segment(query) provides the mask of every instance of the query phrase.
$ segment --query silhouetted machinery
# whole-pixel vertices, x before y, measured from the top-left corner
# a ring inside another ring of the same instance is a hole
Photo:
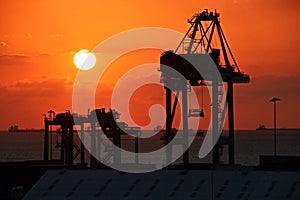
[[[98,109],[91,111],[88,120],[90,122],[92,131],[92,137],[91,152],[95,151],[96,147],[100,148],[101,143],[98,139],[98,144],[96,144],[96,124],[98,124],[101,128],[101,129],[106,136],[106,137],[114,139],[113,140],[113,144],[120,148],[121,148],[121,135],[125,135],[127,134],[133,136],[134,136],[135,152],[138,153],[139,151],[139,143],[138,137],[141,132],[140,128],[138,127],[130,127],[124,122],[118,122],[115,120],[119,119],[119,115],[121,115],[116,111],[111,109],[107,113],[103,107],[102,109]],[[118,164],[121,163],[121,154],[120,150],[115,149],[113,153],[113,160],[114,164]],[[136,164],[138,161],[138,155],[136,155],[135,160]],[[91,164],[96,161],[91,160]],[[98,137],[100,137],[99,134]]]
[[[105,134],[105,136],[113,140],[113,144],[121,148],[121,135],[128,134],[134,136],[138,136],[140,133],[140,127],[130,127],[124,122],[119,122],[115,121],[119,118],[119,113],[111,109],[107,113],[104,108],[101,109],[96,109],[91,111],[88,116],[79,116],[76,114],[71,114],[69,111],[55,115],[55,111],[49,110],[49,117],[44,115],[45,130],[44,145],[44,161],[55,160],[52,156],[52,136],[54,133],[52,130],[52,126],[59,126],[58,131],[60,138],[57,138],[55,147],[60,148],[60,159],[58,161],[62,164],[68,166],[73,166],[73,162],[80,154],[80,164],[86,167],[85,158],[85,152],[84,141],[86,137],[85,134],[90,133],[91,149],[92,154],[90,158],[90,163],[91,167],[95,167],[99,164],[93,155],[98,155],[102,152],[100,147],[102,143],[101,138],[101,133]],[[106,151],[108,153],[103,162],[108,161],[112,156],[114,164],[120,163],[121,158],[120,155],[120,150],[112,152]],[[80,147],[76,143],[74,139],[74,119],[76,119],[76,125],[80,125],[76,130],[80,136]],[[135,147],[135,153],[139,151],[138,137],[134,137]],[[89,125],[89,130],[85,129],[85,124]],[[138,157],[136,157],[136,162],[138,162]]]
[[[223,134],[219,139],[213,150],[213,164],[220,164],[220,151],[224,145],[228,145],[228,155],[229,164],[234,164],[234,118],[233,95],[233,83],[249,83],[250,77],[241,72],[234,58],[219,21],[219,13],[206,10],[187,20],[191,25],[181,42],[175,51],[167,51],[162,54],[160,58],[161,65],[160,69],[165,86],[166,94],[166,143],[170,142],[178,130],[172,126],[178,102],[179,93],[181,93],[182,99],[181,111],[182,117],[184,144],[182,145],[187,145],[189,125],[188,124],[188,117],[204,117],[204,113],[203,108],[188,108],[188,89],[192,86],[204,86],[206,81],[211,82],[212,90],[212,130],[213,134],[219,131],[220,127],[224,127],[220,123],[220,119],[225,117],[225,112],[221,112],[220,98],[223,94],[220,90],[220,83],[223,87],[223,82],[227,83],[227,102],[228,126],[229,134],[226,138]],[[57,142],[57,146],[61,147],[61,161],[67,165],[72,165],[76,156],[81,155],[81,164],[85,164],[84,151],[84,146],[82,142],[80,148],[73,142],[73,118],[76,117],[80,127],[80,139],[84,140],[85,129],[84,124],[90,124],[91,140],[91,149],[92,153],[100,153],[100,137],[97,128],[101,128],[106,136],[113,139],[113,143],[117,146],[121,147],[121,135],[125,133],[123,130],[127,130],[133,134],[140,134],[140,129],[133,127],[128,127],[127,123],[114,121],[118,118],[118,113],[112,110],[105,112],[105,109],[97,109],[90,112],[88,117],[72,115],[68,112],[55,115],[53,111],[49,111],[50,117],[45,119],[44,160],[49,160],[49,131],[51,137],[52,133],[51,125],[59,125],[61,128],[61,142]],[[211,59],[221,76],[221,82],[214,81],[213,72],[206,68],[207,73],[205,77],[196,70],[203,67],[203,61],[208,55]],[[120,162],[120,152],[114,152],[114,163]],[[188,149],[183,156],[183,163],[187,164],[189,161]],[[195,66],[186,60],[186,58],[193,60],[200,61]],[[138,140],[135,136],[135,147],[137,153],[138,151]],[[91,156],[91,165],[92,167],[97,161]],[[50,160],[52,160],[52,143],[50,146]],[[172,101],[172,92],[175,92],[176,98]],[[179,72],[180,76],[176,73],[170,72],[170,69]],[[169,150],[167,153],[167,159],[171,158]],[[74,148],[78,152],[74,154]]]
[[[52,153],[53,155],[52,142],[53,134],[52,126],[60,126],[58,134],[60,134],[61,137],[60,142],[57,138],[56,142],[56,146],[57,148],[61,148],[60,157],[61,164],[63,164],[69,166],[73,165],[73,160],[80,154],[80,150],[78,146],[74,143],[74,130],[73,128],[74,124],[73,117],[70,113],[69,111],[55,115],[54,111],[51,110],[47,113],[49,113],[49,118],[45,114],[44,117],[45,132],[44,141],[44,160],[50,160],[53,160]],[[74,148],[77,150],[75,156],[73,150]],[[48,153],[50,149],[50,154]]]
[[[228,145],[229,159],[229,164],[234,164],[234,118],[233,95],[233,83],[249,83],[250,77],[241,72],[234,58],[219,21],[219,13],[215,12],[209,12],[206,10],[193,16],[188,22],[191,26],[175,51],[165,51],[160,58],[162,78],[166,87],[166,134],[172,134],[174,117],[178,101],[177,99],[180,91],[182,95],[182,117],[184,137],[188,138],[188,117],[193,113],[197,112],[199,117],[203,116],[203,109],[192,109],[188,110],[187,92],[188,88],[187,82],[182,80],[176,73],[170,72],[170,67],[180,73],[185,79],[189,81],[190,86],[200,86],[203,81],[212,81],[212,94],[219,94],[219,83],[214,82],[212,77],[208,76],[211,74],[213,76],[213,71],[210,73],[209,69],[205,80],[195,67],[201,68],[202,61],[208,53],[220,72],[223,82],[227,82],[227,103],[228,123],[229,137],[221,136],[213,150],[213,164],[220,164],[220,150],[224,145]],[[219,99],[214,97],[212,100],[212,107],[213,135],[219,128],[219,122],[221,117]],[[183,163],[188,164],[188,149],[183,156]],[[194,66],[184,58],[199,61],[196,66]],[[173,90],[176,94],[176,98],[172,101],[172,95]],[[217,48],[219,44],[222,48]]]

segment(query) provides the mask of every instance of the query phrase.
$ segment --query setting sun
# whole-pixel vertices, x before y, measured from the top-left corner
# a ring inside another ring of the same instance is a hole
[[[96,62],[96,58],[94,53],[87,51],[89,50],[83,49],[79,51],[74,55],[73,61],[76,67],[81,70],[88,70],[94,67],[94,66]]]

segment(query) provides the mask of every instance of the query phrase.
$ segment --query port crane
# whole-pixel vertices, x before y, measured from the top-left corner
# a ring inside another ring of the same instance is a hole
[[[212,81],[212,93],[219,97],[212,99],[212,117],[213,125],[212,130],[213,134],[221,127],[220,118],[225,116],[225,113],[220,113],[220,92],[219,88],[220,84],[210,80],[205,80],[199,72],[188,62],[183,58],[187,56],[196,60],[202,56],[208,53],[211,58],[217,67],[221,75],[223,83],[227,84],[227,92],[226,96],[227,102],[227,113],[229,134],[227,138],[222,134],[213,149],[213,164],[220,164],[220,152],[224,145],[228,145],[228,160],[229,164],[234,164],[234,111],[233,84],[238,83],[249,83],[251,78],[247,75],[240,71],[239,67],[234,57],[219,21],[220,14],[216,12],[209,12],[207,9],[202,12],[196,14],[188,20],[190,27],[178,46],[175,51],[167,51],[162,54],[160,58],[160,70],[165,86],[173,85],[170,87],[165,87],[166,95],[166,135],[173,135],[173,121],[178,101],[176,97],[172,102],[172,92],[176,93],[177,98],[180,92],[182,96],[182,109],[183,133],[185,138],[188,137],[188,118],[191,113],[203,117],[203,109],[188,109],[188,103],[187,98],[188,87],[194,87],[201,86],[204,81]],[[187,81],[183,82],[179,87],[174,87],[175,83],[180,77],[173,73],[169,73],[169,67],[179,72]],[[188,149],[183,156],[183,163],[188,164],[189,160]],[[198,67],[202,66],[200,61]]]
[[[87,116],[80,116],[75,113],[71,114],[69,110],[65,112],[56,114],[50,109],[48,118],[44,113],[44,124],[45,128],[44,143],[44,161],[54,161],[60,164],[68,166],[68,167],[73,166],[75,159],[80,155],[80,166],[86,166],[85,159],[85,152],[84,141],[87,136],[84,135],[88,132],[90,133],[91,148],[90,163],[91,168],[96,168],[99,163],[95,157],[96,154],[101,155],[101,145],[106,149],[102,153],[106,154],[101,157],[103,163],[109,162],[113,157],[113,163],[118,164],[121,162],[121,151],[119,150],[112,151],[109,145],[107,145],[101,142],[101,132],[98,130],[101,129],[107,138],[111,139],[113,143],[120,148],[121,148],[122,135],[130,134],[133,137],[135,153],[139,152],[139,142],[138,137],[141,131],[139,127],[129,127],[127,123],[118,121],[120,113],[112,109],[106,112],[105,108],[90,110]],[[60,159],[54,159],[52,156],[53,149],[52,148],[52,126],[58,126],[60,141],[57,138],[56,147],[60,149]],[[76,131],[80,137],[80,144],[76,144],[73,136]],[[85,130],[85,125],[89,125],[91,129],[90,131]],[[138,164],[138,155],[136,154],[135,161]],[[75,128],[75,120],[79,127]]]

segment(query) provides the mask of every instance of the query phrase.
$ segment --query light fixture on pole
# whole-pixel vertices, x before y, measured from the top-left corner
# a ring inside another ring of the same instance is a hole
[[[277,154],[277,150],[276,145],[277,147],[276,142],[276,102],[279,101],[280,101],[280,99],[276,97],[273,98],[269,101],[274,103],[274,156],[278,155]]]

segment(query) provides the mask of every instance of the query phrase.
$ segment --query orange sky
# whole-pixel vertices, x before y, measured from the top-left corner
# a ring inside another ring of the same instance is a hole
[[[300,111],[299,102],[300,86],[299,49],[300,41],[299,37],[300,29],[298,22],[300,18],[300,7],[297,0],[284,1],[280,0],[199,0],[181,1],[177,0],[127,1],[102,1],[96,0],[82,1],[74,0],[70,1],[48,0],[42,1],[34,0],[12,1],[0,1],[0,10],[1,14],[0,23],[0,67],[1,71],[0,86],[0,115],[1,119],[0,129],[7,129],[9,125],[16,124],[24,128],[43,127],[42,114],[52,109],[58,112],[71,108],[73,82],[78,71],[74,66],[72,61],[74,53],[81,49],[92,49],[100,42],[116,33],[133,28],[149,26],[158,26],[172,29],[185,33],[188,27],[186,20],[195,13],[205,8],[216,9],[221,13],[221,24],[232,49],[241,69],[252,77],[252,82],[248,85],[235,86],[235,120],[237,128],[253,129],[260,123],[265,123],[267,127],[272,127],[272,105],[267,101],[274,96],[282,98],[278,108],[278,126],[285,127],[300,127],[298,116]],[[149,53],[148,58],[140,61],[154,60],[159,61],[159,54]],[[136,63],[128,62],[129,67]],[[114,84],[106,82],[107,86]]]

